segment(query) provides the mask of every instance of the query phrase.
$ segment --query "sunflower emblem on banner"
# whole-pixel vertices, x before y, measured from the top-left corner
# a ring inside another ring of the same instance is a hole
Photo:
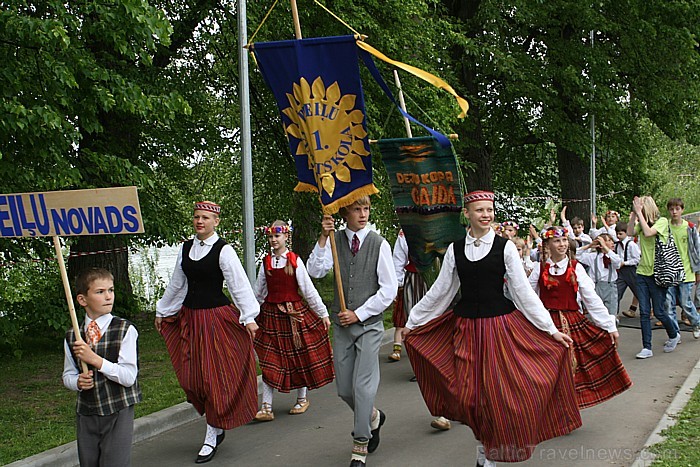
[[[358,49],[352,36],[255,43],[253,51],[263,76],[275,96],[297,170],[298,183],[294,190],[318,192],[324,213],[336,213],[340,207],[351,204],[360,197],[378,192],[372,181],[371,154],[366,130],[364,100],[359,73]]]
[[[298,84],[294,84],[292,94],[286,94],[291,106],[281,111],[291,122],[285,127],[288,134],[299,141],[294,155],[308,157],[308,167],[315,175],[317,186],[332,198],[337,182],[352,183],[352,170],[367,171],[363,158],[371,157],[366,147],[366,131],[364,125],[365,116],[361,110],[355,109],[356,95],[348,94],[342,95],[339,84],[335,82],[326,89],[322,77],[317,77],[311,87],[304,77]]]

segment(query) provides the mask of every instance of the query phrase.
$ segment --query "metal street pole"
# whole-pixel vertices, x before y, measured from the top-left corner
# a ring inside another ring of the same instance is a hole
[[[253,285],[256,278],[255,269],[255,242],[253,202],[252,163],[249,87],[248,62],[248,52],[244,47],[248,42],[247,35],[246,0],[237,0],[237,6],[239,45],[239,80],[241,145],[242,171],[242,195],[244,207],[243,231],[244,241],[244,259],[243,264],[249,280]]]
[[[596,159],[595,161],[596,153],[595,122],[595,117],[593,113],[591,113],[591,119],[590,126],[592,145],[590,163],[590,202],[591,214],[596,213]],[[590,34],[591,48],[593,48],[594,38],[594,31],[591,29]],[[593,97],[594,86],[592,81],[591,97]],[[596,227],[591,219],[590,223],[592,228]],[[592,80],[592,69],[591,71],[591,82]]]

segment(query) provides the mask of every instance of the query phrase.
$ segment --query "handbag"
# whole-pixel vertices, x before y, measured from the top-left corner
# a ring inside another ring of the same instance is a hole
[[[685,281],[685,270],[671,231],[669,227],[669,241],[665,244],[661,241],[657,233],[655,240],[655,251],[653,276],[657,285],[666,288],[676,286]]]

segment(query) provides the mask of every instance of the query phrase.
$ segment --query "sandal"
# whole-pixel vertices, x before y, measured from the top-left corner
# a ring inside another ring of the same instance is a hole
[[[297,414],[301,414],[305,413],[308,409],[310,404],[308,398],[298,398],[296,403],[293,407],[289,412],[289,414],[295,415]]]
[[[274,415],[271,404],[264,402],[263,401],[260,411],[257,412],[254,418],[255,421],[266,422],[274,420]]]

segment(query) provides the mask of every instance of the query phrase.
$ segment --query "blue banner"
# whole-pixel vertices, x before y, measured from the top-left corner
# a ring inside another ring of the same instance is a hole
[[[295,191],[317,191],[325,213],[334,214],[340,207],[352,204],[358,197],[378,193],[372,181],[371,155],[366,130],[364,97],[359,73],[358,50],[354,36],[343,36],[260,43],[253,44],[253,52],[265,80],[275,97],[296,166],[298,181]]]

